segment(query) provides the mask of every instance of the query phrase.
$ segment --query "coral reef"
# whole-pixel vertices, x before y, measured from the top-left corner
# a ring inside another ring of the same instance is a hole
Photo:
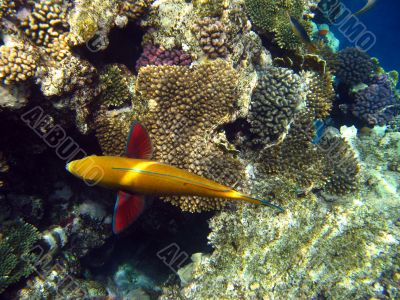
[[[307,104],[309,108],[313,111],[315,118],[319,119],[323,119],[328,117],[332,108],[332,105],[336,95],[334,90],[332,76],[328,70],[325,74],[321,75],[315,72],[309,72],[303,75],[306,79],[307,85],[309,89],[307,96]]]
[[[310,27],[307,21],[303,21],[303,13],[305,13],[308,7],[308,3],[304,0],[298,1],[292,1],[294,0],[286,1],[276,0],[272,1],[264,0],[245,0],[246,8],[252,21],[257,27],[266,32],[275,34],[275,38],[277,43],[281,48],[293,50],[297,50],[301,47],[302,43],[298,36],[294,33],[290,23],[289,16],[295,18],[306,28]]]
[[[400,101],[392,89],[392,84],[387,75],[385,73],[380,75],[376,75],[370,80],[370,84],[364,89],[356,93],[355,98],[355,102],[352,106],[351,110],[354,116],[360,119],[365,123],[370,126],[378,125],[382,126],[390,122],[399,111],[400,105]]]
[[[259,78],[257,86],[252,96],[248,118],[250,125],[250,131],[255,136],[251,139],[253,144],[259,144],[263,146],[281,140],[286,134],[293,120],[295,113],[304,102],[305,93],[304,92],[301,78],[288,69],[273,67],[259,73]]]
[[[5,45],[0,46],[0,80],[2,80],[4,84],[8,85],[14,83],[21,82],[33,77],[35,73],[38,63],[39,58],[33,47],[28,44],[21,42],[10,42]]]
[[[221,60],[214,61],[191,68],[179,66],[152,66],[141,68],[138,77],[138,91],[145,100],[149,102],[150,110],[143,120],[154,143],[154,160],[165,162],[228,185],[233,185],[240,179],[243,168],[239,162],[226,156],[211,142],[217,127],[233,119],[238,94],[236,89],[237,75],[234,69],[227,63]],[[215,199],[194,199],[190,197],[178,198],[173,197],[164,199],[188,211],[197,211],[214,209],[223,207],[226,201]]]
[[[225,57],[228,51],[227,44],[227,37],[225,32],[226,30],[222,22],[218,18],[204,17],[194,24],[193,29],[194,33],[196,34],[201,46],[202,50],[206,53],[209,58],[214,59],[220,57]]]
[[[319,199],[312,193],[302,197],[296,196],[296,188],[287,183],[280,191],[280,197],[285,198],[286,212],[278,215],[271,211],[247,206],[240,208],[236,213],[223,212],[212,219],[210,224],[212,229],[209,239],[214,248],[213,254],[203,256],[201,263],[196,265],[191,280],[182,288],[176,287],[172,290],[165,291],[162,299],[174,299],[168,296],[186,299],[225,298],[263,299],[312,298],[322,297],[326,299],[351,298],[395,298],[399,297],[398,282],[398,271],[399,259],[397,253],[399,246],[398,238],[400,233],[398,218],[398,196],[393,188],[378,184],[363,187],[358,195],[345,198],[346,204],[332,205]],[[398,133],[378,137],[374,135],[361,140],[352,135],[352,140],[361,152],[364,165],[363,174],[368,181],[379,180],[390,180],[398,186],[398,181],[392,180],[397,177],[377,167],[382,164],[388,164],[382,158],[393,157],[397,150]],[[253,192],[267,190],[274,187],[274,180],[255,176]],[[374,146],[385,144],[384,148]]]
[[[5,288],[11,284],[17,282],[22,277],[26,277],[34,271],[33,266],[36,262],[36,258],[35,254],[31,252],[35,242],[39,239],[39,232],[34,226],[22,221],[15,221],[11,222],[3,223],[0,234],[0,249],[2,260],[0,267],[0,293],[4,291]]]
[[[358,84],[368,82],[371,76],[375,70],[375,66],[371,58],[368,54],[361,50],[357,48],[347,48],[338,52],[336,57],[331,64],[335,74],[339,80],[348,86],[351,87]]]
[[[66,6],[62,0],[41,0],[34,3],[32,11],[25,20],[22,21],[20,25],[24,32],[37,46],[41,46],[47,54],[58,60],[62,59],[70,53],[70,50],[68,38],[68,26],[66,18]]]
[[[162,47],[158,47],[155,45],[150,44],[146,44],[143,48],[143,52],[141,56],[136,63],[136,70],[139,70],[141,66],[154,65],[158,66],[163,65],[172,65],[189,66],[192,62],[191,56],[180,49],[175,49],[167,50]]]

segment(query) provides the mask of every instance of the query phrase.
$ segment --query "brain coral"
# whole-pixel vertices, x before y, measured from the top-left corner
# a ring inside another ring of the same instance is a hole
[[[243,166],[236,160],[225,155],[213,144],[212,140],[218,126],[232,119],[236,108],[237,95],[237,75],[234,69],[227,63],[221,60],[216,60],[209,63],[197,65],[192,68],[181,66],[150,66],[141,68],[138,77],[138,90],[142,97],[148,102],[150,110],[143,120],[152,138],[155,149],[154,156],[155,160],[168,163],[221,183],[231,186],[240,181],[243,170]],[[193,197],[165,198],[165,200],[187,211],[198,211],[222,208],[226,202],[220,199],[212,199]]]
[[[364,83],[368,82],[369,78],[372,74],[374,70],[374,64],[371,58],[368,54],[361,50],[357,48],[346,48],[338,53],[336,58],[333,63],[333,68],[338,79],[342,82],[349,86],[353,86],[360,83]]]
[[[253,144],[264,145],[268,143],[274,142],[282,138],[287,132],[295,114],[301,104],[304,100],[303,93],[303,87],[301,78],[290,70],[283,68],[272,67],[264,71],[259,72],[259,78],[257,86],[252,96],[250,104],[250,110],[248,116],[248,120],[251,126],[250,130],[253,134],[252,141]]]

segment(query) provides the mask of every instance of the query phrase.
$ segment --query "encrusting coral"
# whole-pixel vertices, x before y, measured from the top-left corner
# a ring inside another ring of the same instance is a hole
[[[237,99],[237,75],[235,71],[228,63],[221,60],[216,60],[209,63],[197,65],[192,68],[181,66],[150,66],[141,68],[138,77],[138,91],[149,104],[150,112],[142,119],[153,141],[155,150],[153,159],[176,166],[221,183],[232,186],[240,180],[243,168],[239,162],[222,153],[212,142],[213,136],[218,126],[233,119]],[[219,199],[213,199],[190,197],[171,197],[164,200],[180,207],[184,210],[193,212],[204,210],[217,209],[223,207],[226,201]]]

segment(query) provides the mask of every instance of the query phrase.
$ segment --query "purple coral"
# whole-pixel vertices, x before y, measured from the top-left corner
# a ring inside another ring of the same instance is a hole
[[[157,46],[152,44],[146,44],[144,47],[143,52],[139,59],[137,60],[136,65],[137,72],[141,67],[149,65],[154,65],[158,66],[163,65],[173,65],[188,66],[192,63],[192,59],[190,55],[186,53],[181,49],[175,49],[167,50],[162,47]]]
[[[355,95],[355,102],[352,108],[353,115],[372,126],[377,125],[383,126],[393,119],[393,117],[398,114],[400,102],[392,90],[391,82],[385,73],[384,74],[376,75],[371,79],[369,86]]]

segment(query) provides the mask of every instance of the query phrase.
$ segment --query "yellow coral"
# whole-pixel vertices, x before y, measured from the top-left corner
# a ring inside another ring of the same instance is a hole
[[[26,34],[35,44],[44,48],[46,52],[54,58],[60,60],[69,54],[69,46],[68,25],[66,19],[66,8],[62,0],[42,0],[34,3],[33,12],[20,24]]]
[[[38,57],[34,50],[34,48],[28,44],[20,42],[22,43],[15,43],[9,46],[4,45],[0,47],[0,79],[6,84],[10,84],[27,80],[33,76],[37,67]]]

